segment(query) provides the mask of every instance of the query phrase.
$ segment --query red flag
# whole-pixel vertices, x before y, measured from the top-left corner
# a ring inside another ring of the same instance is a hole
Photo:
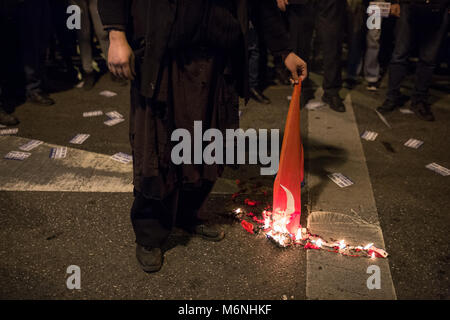
[[[304,165],[303,148],[301,140],[300,125],[300,107],[301,83],[295,85],[286,122],[281,152],[278,172],[274,183],[273,200],[273,208],[274,220],[279,212],[284,212],[284,216],[289,217],[286,227],[289,233],[295,235],[300,226],[301,206],[301,184],[303,180],[304,170]]]

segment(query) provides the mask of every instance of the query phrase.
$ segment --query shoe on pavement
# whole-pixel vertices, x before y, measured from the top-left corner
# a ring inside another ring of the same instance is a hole
[[[163,257],[161,248],[142,246],[136,243],[136,258],[142,269],[144,271],[148,273],[155,272],[159,271],[161,269],[163,261]]]
[[[13,126],[19,124],[19,120],[14,116],[5,112],[1,106],[0,107],[0,124],[2,125],[9,126]]]
[[[378,90],[378,83],[376,82],[368,82],[366,89],[369,91],[370,91],[374,92]]]
[[[83,78],[84,83],[83,88],[84,90],[88,91],[93,89],[95,84],[95,73],[93,72],[89,72],[91,73],[86,73]]]
[[[411,104],[411,110],[421,119],[427,121],[435,121],[435,118],[428,104],[424,102],[417,102]]]
[[[333,95],[329,96],[325,95],[323,97],[323,102],[324,102],[329,105],[331,109],[337,112],[345,112],[346,110],[345,106],[343,103],[341,98],[336,94],[337,95]]]
[[[393,111],[397,108],[401,106],[401,105],[393,101],[392,100],[386,99],[383,104],[379,107],[378,106],[377,111],[381,113],[381,114],[385,114],[389,113]]]
[[[225,235],[224,231],[223,231],[218,228],[214,226],[209,226],[205,224],[199,224],[187,230],[189,231],[195,235],[198,236],[202,237],[204,240],[216,242],[220,241],[224,239]]]
[[[349,89],[354,89],[359,83],[359,81],[357,79],[349,78],[345,80],[345,87]]]
[[[250,92],[250,98],[251,98],[256,101],[263,104],[269,104],[271,103],[270,99],[265,96],[261,91],[255,88],[251,88],[249,94]]]
[[[35,92],[27,96],[27,102],[28,102],[39,105],[45,106],[49,106],[55,104],[55,101],[48,96],[49,95],[41,91],[37,91],[39,92]]]

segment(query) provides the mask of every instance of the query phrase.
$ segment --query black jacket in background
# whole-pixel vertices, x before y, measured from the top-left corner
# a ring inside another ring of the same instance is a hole
[[[241,96],[248,97],[248,31],[249,11],[252,15],[252,20],[269,49],[276,55],[286,56],[291,50],[289,46],[289,37],[275,0],[236,0],[237,14],[244,40],[242,46],[233,51],[240,52],[240,74],[236,75],[238,83],[238,89]],[[145,48],[143,55],[141,86],[141,95],[148,97],[153,97],[162,59],[166,51],[171,29],[174,22],[176,10],[176,0],[149,0],[145,2],[137,0],[135,10],[146,10]],[[114,29],[127,30],[133,17],[131,8],[134,0],[98,0],[99,14],[106,29]]]

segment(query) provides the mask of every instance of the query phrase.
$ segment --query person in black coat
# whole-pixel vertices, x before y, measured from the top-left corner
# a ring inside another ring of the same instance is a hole
[[[270,49],[276,54],[282,55],[294,81],[303,80],[307,74],[306,63],[291,51],[288,36],[275,2],[271,0],[132,0],[99,0],[99,12],[103,23],[109,32],[110,44],[107,62],[112,73],[122,78],[131,79],[130,139],[133,155],[135,198],[131,212],[131,218],[136,238],[136,258],[145,272],[158,271],[162,265],[162,247],[174,224],[208,240],[219,241],[225,236],[223,232],[200,221],[197,215],[217,179],[223,171],[223,163],[205,164],[194,160],[200,153],[193,147],[194,164],[190,159],[176,165],[172,153],[174,145],[171,136],[175,129],[181,129],[193,136],[195,132],[194,122],[201,124],[203,131],[213,128],[222,131],[238,127],[239,94],[248,100],[248,16],[256,17],[254,22]]]

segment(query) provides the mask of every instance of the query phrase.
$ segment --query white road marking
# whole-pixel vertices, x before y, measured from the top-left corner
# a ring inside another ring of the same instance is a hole
[[[70,148],[67,148],[67,157],[63,159],[49,159],[50,149],[58,146],[44,143],[32,151],[32,155],[23,161],[0,160],[0,191],[49,191],[72,192],[132,192],[132,164],[123,164],[113,160],[107,155]],[[0,155],[2,156],[28,142],[28,139],[11,136],[0,137]]]
[[[336,113],[328,108],[316,110],[308,113],[308,151],[309,170],[306,174],[309,198],[308,203],[310,210],[308,217],[308,226],[312,233],[319,234],[325,238],[344,239],[346,243],[357,245],[365,245],[372,241],[378,248],[385,248],[383,236],[379,223],[377,210],[365,157],[352,106],[350,94],[345,101],[347,113]],[[369,259],[346,257],[333,253],[311,250],[307,254],[307,283],[306,294],[308,299],[397,299],[389,268],[389,263],[387,259]],[[369,290],[367,286],[367,280],[370,275],[366,272],[369,265],[378,265],[381,270],[381,290]],[[334,172],[344,172],[352,177],[355,184],[348,188],[338,188],[331,180],[327,179],[327,175]],[[320,98],[323,92],[320,88],[316,93],[316,99]]]

